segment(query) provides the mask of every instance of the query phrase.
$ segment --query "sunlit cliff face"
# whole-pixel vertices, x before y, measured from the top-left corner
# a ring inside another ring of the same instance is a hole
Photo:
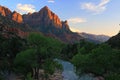
[[[23,21],[22,15],[21,15],[15,11],[12,13],[12,20],[13,20],[19,23],[22,23]]]
[[[22,23],[23,21],[22,15],[18,13],[15,11],[13,12],[8,9],[8,8],[1,6],[0,7],[0,14],[3,16],[8,17],[8,18],[13,20],[14,21],[19,22],[17,23]]]

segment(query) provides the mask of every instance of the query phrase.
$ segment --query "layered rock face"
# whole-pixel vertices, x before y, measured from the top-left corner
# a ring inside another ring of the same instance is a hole
[[[21,15],[15,11],[14,11],[11,16],[11,19],[19,23],[23,23],[23,20],[22,15]]]
[[[44,7],[38,12],[36,12],[32,14],[23,15],[24,22],[28,24],[34,28],[38,29],[43,32],[44,32],[44,28],[47,29],[51,28],[52,30],[52,28],[55,29],[69,30],[68,24],[66,27],[67,22],[65,21],[66,22],[61,22],[59,18],[56,14],[51,11],[50,10],[46,5],[45,7]],[[54,32],[53,30],[52,32]]]
[[[9,27],[4,24],[0,23],[0,34],[6,37],[6,38],[15,37],[13,36],[18,36],[22,38],[23,38],[28,35],[28,33],[23,31],[20,29],[16,27],[17,28],[13,27]]]
[[[69,28],[69,26],[67,21],[61,21],[59,17],[54,13],[46,6],[44,7],[38,12],[37,12],[30,14],[31,13],[24,15],[23,14],[23,19],[24,23],[25,23],[31,26],[32,28],[37,30],[41,32],[45,35],[56,38],[65,42],[69,42],[72,43],[76,41],[78,41],[82,39],[84,39],[76,33],[73,33]]]
[[[8,17],[8,18],[13,20],[14,21],[18,22],[19,23],[23,23],[23,20],[22,15],[21,15],[15,11],[13,12],[11,12],[8,8],[1,6],[0,7],[0,14],[3,16]]]
[[[58,39],[64,42],[68,42],[72,43],[76,41],[78,41],[84,38],[82,37],[76,33],[73,33],[69,28],[68,22],[66,21],[61,21],[59,17],[54,13],[46,6],[42,8],[39,12],[30,13],[23,15],[20,14],[15,11],[13,12],[12,13],[9,9],[2,6],[0,6],[0,14],[5,17],[10,18],[8,19],[13,20],[12,24],[9,20],[10,24],[8,25],[12,25],[17,23],[13,23],[14,21],[18,23],[17,25],[21,25],[23,27],[19,27],[20,28],[26,32],[25,30],[30,31],[34,31],[34,32],[36,31],[41,33],[47,36],[53,37]],[[15,31],[22,35],[24,33],[19,30],[17,30],[18,27],[17,27],[13,29],[12,27],[12,29],[13,33]],[[5,23],[5,21],[2,21],[6,24],[9,22]]]
[[[12,13],[8,8],[1,6],[0,7],[0,14],[3,16],[10,16],[11,12]]]

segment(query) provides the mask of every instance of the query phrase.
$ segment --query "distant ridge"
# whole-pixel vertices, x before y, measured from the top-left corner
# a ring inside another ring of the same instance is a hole
[[[78,34],[81,34],[79,35],[87,39],[88,41],[98,43],[106,42],[110,37],[105,35],[97,35],[83,32]]]

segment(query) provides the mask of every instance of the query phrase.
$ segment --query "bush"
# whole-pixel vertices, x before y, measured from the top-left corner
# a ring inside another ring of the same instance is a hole
[[[120,80],[120,74],[118,73],[112,73],[108,74],[105,78],[105,80]]]
[[[26,79],[24,80],[34,80],[32,77],[31,73],[28,73]]]
[[[119,50],[115,50],[110,47],[110,46],[106,44],[102,44],[100,45],[96,48],[93,49],[90,53],[86,54],[80,54],[80,53],[74,56],[72,59],[73,64],[76,66],[77,71],[81,71],[84,72],[93,73],[97,75],[109,74],[107,73],[112,72],[116,72],[116,73],[120,71],[120,62],[119,64],[120,58],[120,52]]]

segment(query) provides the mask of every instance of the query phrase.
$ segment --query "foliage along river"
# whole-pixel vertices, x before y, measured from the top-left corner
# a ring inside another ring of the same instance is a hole
[[[70,62],[57,59],[55,60],[58,61],[61,65],[62,63],[63,68],[62,77],[63,75],[63,80],[95,80],[92,76],[85,74],[87,75],[82,75],[80,78],[75,72],[75,66],[74,68],[73,64],[70,63]]]

